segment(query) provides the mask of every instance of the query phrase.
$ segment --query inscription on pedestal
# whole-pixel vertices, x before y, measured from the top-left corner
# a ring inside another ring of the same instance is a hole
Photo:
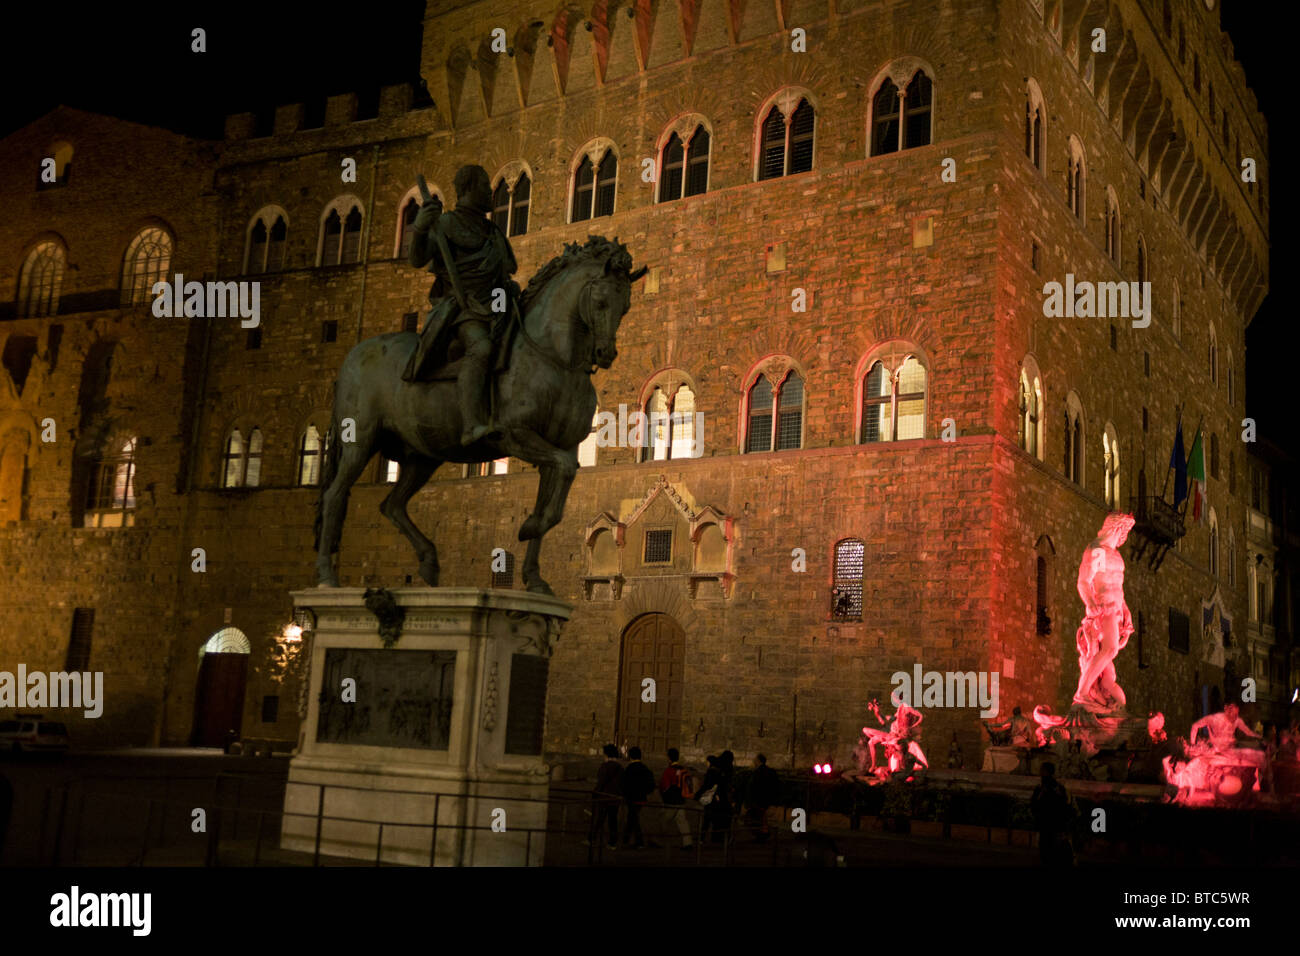
[[[522,654],[513,654],[511,662],[511,671],[504,753],[519,755],[540,755],[542,750],[549,663],[546,658]]]
[[[326,649],[317,742],[405,748],[445,750],[449,747],[456,651],[417,651],[332,648]],[[356,702],[344,702],[341,693],[342,682],[349,677],[356,682]]]

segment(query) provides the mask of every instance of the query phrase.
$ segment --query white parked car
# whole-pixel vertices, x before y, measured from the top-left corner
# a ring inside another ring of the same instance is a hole
[[[70,741],[66,726],[60,722],[44,720],[42,714],[18,714],[16,719],[0,721],[0,752],[22,753],[27,752],[62,752],[69,748]]]

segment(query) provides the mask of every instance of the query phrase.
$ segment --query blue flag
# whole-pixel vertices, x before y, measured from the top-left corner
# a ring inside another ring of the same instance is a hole
[[[1181,421],[1178,422],[1174,447],[1171,455],[1170,466],[1175,472],[1174,488],[1174,507],[1177,508],[1188,496],[1187,464]]]

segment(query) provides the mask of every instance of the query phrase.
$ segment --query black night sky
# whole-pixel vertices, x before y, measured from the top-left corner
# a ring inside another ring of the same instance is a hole
[[[380,3],[325,5],[298,0],[178,4],[145,1],[125,5],[13,4],[7,10],[0,69],[5,95],[0,102],[0,135],[6,135],[62,104],[215,139],[221,136],[225,114],[405,81],[417,81],[424,0],[384,0]],[[1258,420],[1261,434],[1297,453],[1294,423],[1288,421],[1294,401],[1287,388],[1289,343],[1280,304],[1291,246],[1275,244],[1271,267],[1273,290],[1247,331],[1247,412]],[[1258,4],[1228,0],[1222,19],[1270,126],[1272,169],[1285,170],[1292,132],[1273,111],[1291,88],[1282,69],[1294,55],[1290,33],[1259,13]],[[1295,185],[1286,176],[1275,176],[1270,184],[1274,240],[1286,239],[1278,224],[1290,221]],[[207,30],[207,53],[192,54],[190,32],[197,25]]]

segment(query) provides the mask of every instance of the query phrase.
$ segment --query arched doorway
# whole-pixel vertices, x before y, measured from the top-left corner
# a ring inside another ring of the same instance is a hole
[[[191,744],[203,747],[225,747],[230,732],[237,738],[241,730],[248,659],[251,647],[246,635],[236,627],[224,627],[216,632],[199,650],[199,669]]]
[[[660,613],[650,613],[637,618],[626,629],[622,638],[617,720],[617,743],[621,746],[639,746],[647,757],[659,757],[669,746],[680,746],[684,674],[685,636],[683,629],[671,616]],[[655,698],[653,702],[643,700],[645,677],[655,680]]]

